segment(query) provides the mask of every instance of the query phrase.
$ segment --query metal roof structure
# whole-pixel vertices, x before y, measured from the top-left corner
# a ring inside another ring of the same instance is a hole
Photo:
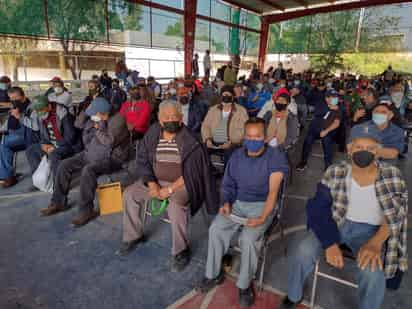
[[[231,5],[236,6],[263,16],[277,16],[283,14],[287,19],[294,18],[295,14],[299,17],[309,15],[360,8],[380,5],[410,2],[410,0],[332,0],[252,0],[254,1],[246,0],[222,0]]]

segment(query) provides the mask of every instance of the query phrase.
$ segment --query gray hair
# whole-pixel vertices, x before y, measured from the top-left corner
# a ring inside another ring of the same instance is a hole
[[[174,108],[178,113],[178,114],[182,115],[182,109],[180,104],[173,100],[163,100],[159,105],[159,114],[161,113],[163,109],[170,108]]]

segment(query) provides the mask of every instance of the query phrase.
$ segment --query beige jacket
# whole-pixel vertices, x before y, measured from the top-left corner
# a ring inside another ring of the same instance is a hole
[[[231,113],[229,117],[228,126],[228,140],[233,144],[239,144],[242,142],[244,135],[244,126],[249,117],[245,108],[237,104],[233,104]],[[213,137],[213,133],[220,123],[222,116],[222,107],[219,103],[219,105],[211,106],[202,124],[201,131],[203,141],[205,142]]]

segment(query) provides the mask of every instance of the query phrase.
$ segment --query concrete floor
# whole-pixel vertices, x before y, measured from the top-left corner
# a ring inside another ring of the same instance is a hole
[[[177,274],[170,272],[170,251],[171,243],[169,226],[156,220],[149,220],[147,236],[149,240],[127,257],[122,258],[114,255],[120,244],[121,234],[121,214],[104,216],[80,229],[72,229],[69,224],[76,213],[76,209],[48,218],[39,218],[39,210],[47,205],[50,197],[47,193],[30,192],[31,181],[24,155],[20,154],[18,158],[18,172],[24,173],[22,181],[14,187],[0,191],[0,309],[31,308],[75,309],[90,308],[127,308],[150,309],[165,308],[191,291],[203,275],[207,250],[207,226],[199,213],[191,220],[190,237],[192,242],[193,260],[184,272]],[[289,188],[285,216],[286,228],[304,228],[305,220],[305,203],[307,198],[313,195],[316,183],[320,179],[323,166],[322,159],[313,155],[309,163],[310,168],[303,173],[294,174],[293,184]],[[350,288],[339,286],[329,281],[320,280],[317,303],[324,308],[333,309],[356,309],[356,292]],[[282,291],[286,291],[287,263],[281,243],[275,242],[271,245],[265,276],[265,284]],[[399,291],[387,293],[384,308],[402,309],[411,308],[412,298],[412,276],[407,274]],[[406,160],[400,163],[410,185],[412,174],[407,171],[411,168],[412,155]],[[287,243],[303,235],[302,230],[288,235]],[[78,192],[73,192],[70,197],[74,207]],[[320,154],[320,145],[316,145],[313,152]],[[311,284],[308,284],[305,298],[308,299]],[[409,231],[409,244],[412,245],[412,232]],[[343,275],[350,278],[352,270]]]

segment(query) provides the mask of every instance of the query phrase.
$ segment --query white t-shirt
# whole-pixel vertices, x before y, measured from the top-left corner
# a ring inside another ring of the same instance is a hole
[[[366,186],[362,187],[351,177],[347,182],[348,184],[348,195],[349,203],[346,215],[346,219],[359,223],[364,223],[377,226],[381,225],[384,217],[383,211],[380,206],[376,196],[375,185],[373,184]]]

